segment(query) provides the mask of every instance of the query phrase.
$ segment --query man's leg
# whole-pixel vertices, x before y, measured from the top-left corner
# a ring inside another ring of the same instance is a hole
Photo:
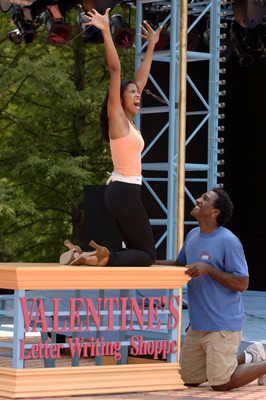
[[[266,374],[266,361],[262,361],[264,362],[260,362],[252,364],[253,363],[247,364],[242,364],[238,365],[235,371],[232,375],[230,381],[225,384],[222,385],[212,386],[213,389],[218,391],[222,391],[229,390],[243,386]]]
[[[183,380],[186,386],[197,386],[202,383],[206,382],[206,355],[201,346],[200,341],[202,337],[206,333],[192,331],[190,325],[186,332],[186,335],[181,347],[181,354],[180,363],[181,369],[180,373]]]
[[[266,356],[265,351],[263,346],[260,342],[256,342],[251,345],[247,347],[245,351],[237,355],[238,365],[234,373],[231,377],[230,381],[223,385],[213,386],[213,390],[230,390],[242,386],[249,383],[258,378],[260,379],[260,384],[262,385],[266,384],[264,382],[266,379],[265,369],[266,365]]]
[[[212,387],[223,385],[230,380],[238,365],[237,359],[236,355],[241,341],[241,332],[225,331],[215,331],[211,332],[207,332],[201,342],[202,347],[206,354],[206,370],[208,383]]]

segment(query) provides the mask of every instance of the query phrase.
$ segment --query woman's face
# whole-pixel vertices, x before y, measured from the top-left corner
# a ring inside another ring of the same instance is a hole
[[[122,96],[121,103],[123,108],[126,113],[135,114],[139,113],[140,105],[140,94],[136,84],[132,83],[129,83],[124,91]]]

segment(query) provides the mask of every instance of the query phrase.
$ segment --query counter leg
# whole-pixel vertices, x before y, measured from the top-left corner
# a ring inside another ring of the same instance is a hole
[[[171,343],[174,339],[175,340],[178,342],[178,347],[177,351],[179,351],[178,332],[180,321],[179,321],[178,325],[176,328],[168,330],[168,338],[167,338]],[[174,363],[178,362],[177,361],[177,353],[173,353],[169,352],[167,356],[167,362]],[[169,292],[169,296],[168,301],[173,295],[178,297],[179,291],[178,289],[170,289]],[[180,308],[180,303],[178,308],[179,312],[180,315],[180,309],[182,310],[182,303]],[[173,323],[173,317],[171,316],[170,318]]]
[[[13,368],[18,369],[23,369],[24,367],[24,361],[23,359],[19,359],[20,355],[20,343],[21,345],[20,339],[24,339],[25,335],[25,331],[23,314],[19,298],[21,297],[25,297],[25,290],[15,290],[14,295],[14,326],[13,349]]]
[[[95,356],[95,366],[99,366],[103,365],[103,356]],[[107,323],[107,319],[105,315],[103,316],[101,316],[100,321],[101,321],[100,324],[101,328],[105,326],[105,323]],[[100,289],[99,292],[99,298],[105,299],[104,298],[105,295],[104,290]],[[99,341],[102,335],[102,332],[100,331],[96,331],[96,340],[98,337]]]
[[[75,367],[79,366],[79,357],[77,351],[75,351],[74,357],[72,359],[72,366]],[[78,298],[82,297],[81,296],[81,290],[77,289],[75,293],[75,297]],[[79,336],[79,332],[73,332],[72,337],[74,338],[78,338]]]
[[[119,331],[119,340],[122,344],[120,352],[121,354],[121,359],[117,361],[119,365],[127,364],[128,360],[128,345],[124,345],[124,343],[127,339],[126,336],[125,331]],[[136,297],[136,290],[134,290],[122,289],[124,290],[120,290],[120,297]],[[121,323],[121,306],[120,308],[120,314],[119,319],[120,325]]]

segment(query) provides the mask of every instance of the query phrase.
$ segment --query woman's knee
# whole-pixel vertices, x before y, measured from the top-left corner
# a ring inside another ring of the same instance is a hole
[[[147,259],[147,263],[145,263],[145,266],[150,266],[155,263],[156,259],[156,255],[155,251],[153,254],[153,252],[149,252],[148,255]]]

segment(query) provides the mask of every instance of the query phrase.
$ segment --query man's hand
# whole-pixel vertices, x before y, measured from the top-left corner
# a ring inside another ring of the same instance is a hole
[[[196,262],[194,263],[193,263],[189,266],[187,266],[188,268],[186,272],[190,277],[196,277],[205,275],[210,273],[210,269],[213,268],[213,267],[206,263],[200,262]]]
[[[196,262],[187,266],[188,268],[186,272],[190,277],[197,277],[205,275],[210,275],[211,277],[222,285],[230,289],[236,290],[242,292],[243,292],[248,288],[249,280],[248,276],[244,277],[240,277],[230,272],[226,272],[221,270],[220,269],[206,263],[200,262]]]

